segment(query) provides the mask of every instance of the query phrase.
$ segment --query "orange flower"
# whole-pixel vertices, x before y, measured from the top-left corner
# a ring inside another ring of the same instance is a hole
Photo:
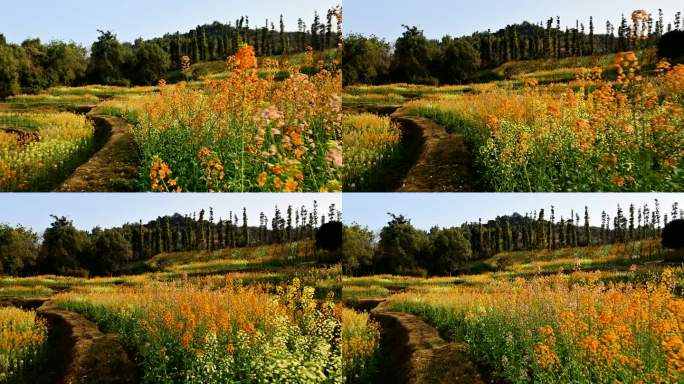
[[[267,179],[267,175],[266,172],[261,172],[263,173],[259,174],[258,181],[258,185],[263,187],[266,183]]]
[[[274,185],[276,189],[280,190],[282,187],[282,182],[280,178],[276,177],[274,180]]]

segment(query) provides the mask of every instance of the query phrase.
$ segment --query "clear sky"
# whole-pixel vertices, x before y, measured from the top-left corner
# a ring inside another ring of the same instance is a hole
[[[476,31],[497,30],[507,25],[526,21],[535,22],[544,21],[551,17],[560,16],[562,25],[568,24],[574,27],[577,18],[588,27],[589,16],[593,16],[598,33],[605,31],[606,20],[612,20],[617,29],[622,12],[629,20],[632,10],[644,9],[656,15],[658,8],[663,8],[665,23],[673,21],[675,12],[684,10],[684,3],[680,0],[573,0],[569,1],[549,0],[490,0],[486,1],[442,0],[401,1],[391,0],[345,0],[343,4],[345,13],[344,26],[346,33],[374,34],[393,42],[403,31],[402,24],[415,25],[424,30],[428,37],[439,38],[447,34],[454,36],[469,35]]]
[[[320,215],[327,214],[329,204],[335,203],[337,208],[341,210],[341,194],[308,194],[262,193],[242,194],[234,193],[212,194],[150,194],[136,193],[132,194],[96,193],[2,193],[0,197],[0,223],[30,227],[40,234],[52,221],[49,215],[65,216],[74,221],[74,226],[88,231],[96,226],[112,227],[140,220],[147,222],[161,216],[174,213],[187,214],[212,207],[217,221],[219,217],[228,218],[230,210],[239,212],[240,219],[243,206],[247,208],[250,223],[258,224],[259,213],[262,211],[271,219],[274,208],[277,204],[283,212],[289,204],[298,207],[306,205],[310,212],[314,200],[318,201]]]
[[[672,205],[675,201],[679,202],[680,208],[684,210],[684,193],[673,194],[657,193],[636,194],[620,193],[606,193],[578,194],[566,193],[544,194],[444,193],[420,194],[404,193],[382,194],[360,194],[348,193],[343,195],[344,215],[344,223],[356,222],[373,230],[381,229],[389,220],[387,213],[402,214],[409,218],[415,226],[426,230],[436,225],[442,227],[460,226],[463,222],[476,222],[480,217],[485,221],[506,214],[531,212],[543,208],[549,213],[550,206],[554,204],[557,221],[562,216],[569,219],[571,210],[581,210],[580,216],[583,221],[584,205],[588,206],[592,225],[600,225],[601,211],[605,210],[612,218],[619,203],[627,214],[630,203],[639,206],[647,203],[653,211],[655,198],[659,198],[662,214],[670,214]]]
[[[328,9],[338,4],[340,0],[139,0],[106,0],[102,1],[84,0],[32,0],[30,1],[3,1],[0,13],[0,33],[4,34],[9,41],[19,43],[27,38],[39,37],[43,41],[56,40],[74,41],[89,47],[98,36],[97,29],[110,30],[118,35],[119,40],[133,42],[137,37],[150,38],[161,36],[165,33],[178,31],[186,32],[200,25],[214,21],[233,22],[244,14],[250,17],[250,27],[256,23],[261,27],[267,18],[274,21],[278,25],[280,14],[283,14],[287,30],[297,30],[297,18],[301,18],[310,26],[315,10],[324,15]]]

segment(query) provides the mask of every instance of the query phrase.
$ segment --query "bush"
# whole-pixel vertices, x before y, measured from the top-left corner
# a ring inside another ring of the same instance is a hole
[[[658,55],[661,59],[665,58],[674,63],[684,63],[684,31],[676,30],[667,33],[663,35],[658,43]]]
[[[678,220],[674,220],[668,223],[665,227],[662,232],[662,245],[667,248],[672,249],[684,249],[684,220],[680,219]]]

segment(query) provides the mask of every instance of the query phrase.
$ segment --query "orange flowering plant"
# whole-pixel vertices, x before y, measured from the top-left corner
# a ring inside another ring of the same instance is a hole
[[[55,302],[59,307],[80,313],[104,327],[118,333],[127,344],[141,359],[142,383],[181,383],[188,384],[241,382],[246,383],[280,382],[317,383],[338,383],[341,376],[340,335],[340,321],[330,297],[320,302],[314,299],[314,288],[302,286],[298,279],[272,293],[259,286],[245,286],[226,277],[221,284],[193,283],[146,283],[139,286],[74,291],[56,296]]]
[[[391,297],[389,303],[391,308],[416,314],[438,327],[442,333],[467,343],[469,352],[474,359],[493,368],[494,375],[512,383],[672,383],[681,383],[684,378],[684,344],[682,340],[684,320],[684,300],[676,295],[675,270],[665,269],[661,276],[647,282],[601,283],[601,272],[577,272],[567,275],[496,281],[480,285],[418,287]]]
[[[681,191],[684,187],[684,174],[682,167],[684,156],[684,65],[671,66],[665,62],[658,64],[659,76],[642,77],[638,53],[625,52],[615,55],[613,68],[616,73],[615,80],[608,80],[600,68],[578,70],[575,80],[569,83],[541,85],[535,79],[526,79],[521,89],[514,89],[507,82],[490,89],[461,94],[425,97],[407,104],[410,113],[434,119],[453,132],[462,133],[472,148],[476,174],[483,189],[495,191],[667,191]]]
[[[151,99],[139,114],[133,133],[142,155],[143,173],[152,191],[154,180],[146,178],[157,158],[167,165],[181,189],[185,191],[299,191],[340,190],[341,146],[341,100],[339,95],[341,87],[340,72],[333,73],[323,70],[316,74],[308,75],[297,72],[282,81],[258,77],[257,59],[251,46],[246,45],[226,61],[230,71],[226,79],[205,82],[198,88],[184,83],[160,87],[160,92]]]

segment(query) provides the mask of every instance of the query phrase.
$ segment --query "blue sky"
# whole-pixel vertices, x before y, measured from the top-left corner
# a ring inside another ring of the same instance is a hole
[[[106,1],[78,0],[33,0],[31,1],[4,1],[0,13],[0,33],[4,34],[9,41],[18,43],[30,37],[38,37],[45,42],[56,39],[76,42],[89,46],[98,36],[97,29],[114,31],[122,41],[134,41],[137,37],[150,38],[160,36],[167,32],[187,31],[199,25],[216,21],[231,22],[243,15],[249,16],[251,25],[256,23],[261,27],[267,18],[275,21],[277,26],[282,13],[288,30],[296,30],[298,18],[302,18],[310,26],[315,9],[324,15],[326,10],[340,2],[336,0],[289,0],[285,1],[271,0],[128,0]]]
[[[547,212],[552,204],[555,208],[557,220],[562,216],[568,218],[572,209],[581,210],[580,216],[583,221],[584,205],[589,207],[590,217],[593,225],[600,225],[601,211],[605,210],[612,217],[619,203],[626,212],[631,203],[640,206],[646,202],[653,211],[655,197],[660,200],[662,214],[670,214],[672,203],[679,202],[680,208],[684,209],[684,193],[672,194],[657,193],[635,194],[594,193],[588,194],[559,193],[551,194],[538,193],[534,194],[450,193],[417,194],[407,193],[379,194],[358,194],[348,193],[343,195],[344,219],[346,223],[356,222],[375,230],[382,228],[389,220],[387,213],[402,214],[410,218],[415,226],[426,230],[436,225],[443,227],[458,226],[465,222],[476,222],[480,217],[484,221],[505,214],[532,212],[544,207]]]
[[[345,0],[343,4],[345,13],[345,33],[353,32],[367,34],[373,34],[394,41],[403,31],[402,24],[415,25],[424,30],[428,37],[439,38],[447,34],[454,36],[469,35],[475,31],[495,30],[507,25],[524,21],[537,22],[560,15],[562,25],[569,24],[573,27],[577,18],[588,27],[589,16],[594,16],[597,31],[605,31],[606,20],[613,20],[617,28],[622,12],[629,19],[631,12],[636,9],[644,9],[656,15],[658,7],[663,9],[666,23],[673,20],[675,12],[684,10],[684,3],[680,0],[621,0],[607,1],[585,0],[562,1],[554,0],[518,0],[514,2],[509,0],[470,1],[458,0],[432,0],[410,1],[382,0]]]
[[[227,218],[230,210],[241,212],[243,206],[247,207],[250,223],[258,224],[259,211],[263,211],[270,219],[276,204],[284,211],[290,204],[297,208],[305,204],[311,212],[313,200],[317,200],[320,214],[326,214],[330,204],[335,203],[337,208],[341,209],[341,194],[305,194],[263,193],[241,194],[235,193],[213,194],[146,194],[140,193],[130,194],[90,193],[0,193],[0,223],[15,225],[19,224],[32,228],[37,232],[42,232],[52,221],[49,215],[65,216],[73,220],[76,227],[89,230],[96,226],[107,227],[118,226],[127,222],[136,222],[141,219],[145,222],[167,214],[179,213],[183,214],[195,212],[213,207],[216,221],[220,216]]]

